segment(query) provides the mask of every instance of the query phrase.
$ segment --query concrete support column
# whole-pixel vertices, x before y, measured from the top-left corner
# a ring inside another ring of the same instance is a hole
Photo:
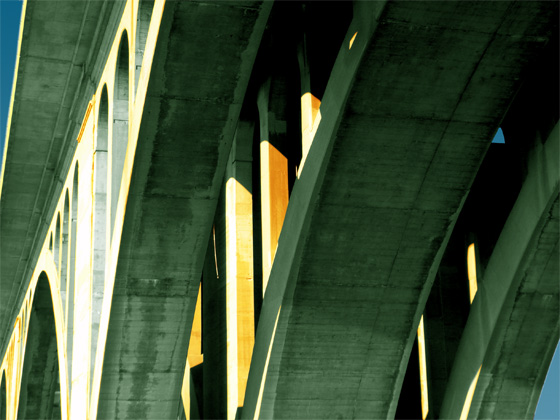
[[[226,256],[227,260],[226,281],[227,359],[228,381],[228,419],[235,419],[238,407],[242,407],[254,341],[253,265],[252,193],[252,157],[253,123],[239,122],[226,172]]]
[[[204,355],[202,386],[203,390],[202,405],[202,418],[227,418],[227,385],[226,376],[227,372],[226,357],[227,350],[226,317],[226,292],[225,257],[224,253],[225,231],[223,218],[224,212],[218,210],[224,206],[223,193],[219,200],[213,228],[210,236],[203,271],[202,296],[202,323],[203,327],[202,344],[202,351]]]
[[[89,394],[91,392],[95,368],[101,314],[103,303],[107,255],[107,195],[108,191],[107,178],[107,150],[96,150],[94,154],[93,207],[93,234],[91,238],[93,254],[92,265],[91,292],[91,299],[90,303],[91,311],[91,320],[90,324],[91,330],[90,344],[89,381]]]
[[[308,57],[306,33],[304,28],[303,36],[298,48],[298,59],[300,71],[301,89],[301,117],[302,139],[302,155],[301,162],[298,168],[298,178],[303,167],[314,137],[321,119],[321,114],[319,109],[321,101],[311,93],[311,82],[310,69]]]
[[[72,341],[72,354],[67,356],[71,358],[72,369],[69,380],[72,391],[70,414],[70,419],[86,419],[89,402],[88,393],[89,387],[88,383],[90,355],[91,300],[93,272],[92,261],[94,253],[92,239],[94,234],[92,221],[94,217],[94,193],[91,173],[82,170],[75,178],[75,185],[79,185],[80,190],[78,200],[76,200],[76,210],[75,235],[72,240],[76,241],[75,267],[74,290],[73,335],[67,339]],[[98,151],[105,155],[105,162],[107,153],[107,142],[99,146],[97,152],[86,154],[80,162],[80,168],[95,168],[94,160]],[[93,131],[93,118],[89,118],[85,124],[85,132]],[[100,118],[97,127],[98,131],[97,142],[102,138],[99,131],[103,126]],[[104,111],[100,111],[101,115],[106,115]]]
[[[110,240],[112,240],[112,233],[114,229],[115,220],[124,164],[127,147],[129,126],[128,125],[128,98],[126,99],[114,99],[113,104],[113,128],[112,143],[111,166],[111,176],[112,180],[111,185],[111,209],[110,232]]]
[[[270,79],[259,89],[257,102],[259,114],[260,130],[260,160],[261,182],[261,201],[262,241],[263,281],[263,297],[265,293],[280,234],[289,200],[288,181],[288,159],[274,145],[276,139],[271,129],[273,124],[274,115],[269,112]]]

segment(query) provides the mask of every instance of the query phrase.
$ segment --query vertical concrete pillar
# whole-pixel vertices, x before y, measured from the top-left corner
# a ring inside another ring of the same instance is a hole
[[[68,285],[67,304],[66,352],[68,379],[68,387],[69,401],[71,401],[72,381],[72,360],[73,346],[74,324],[74,289],[76,274],[76,262],[78,210],[79,182],[78,184],[79,168],[77,161],[74,170],[71,209],[70,244],[70,248]]]
[[[271,131],[272,116],[269,112],[270,78],[259,90],[257,102],[259,115],[260,129],[260,158],[261,180],[261,204],[262,244],[263,280],[263,297],[266,290],[273,262],[289,199],[288,166],[288,160],[274,144]]]
[[[202,366],[203,374],[203,385],[202,418],[223,419],[227,417],[227,383],[226,379],[227,369],[226,360],[227,346],[226,323],[226,307],[225,243],[224,212],[220,210],[224,205],[223,195],[219,198],[215,219],[215,224],[212,231],[209,242],[203,270],[202,295],[202,323],[203,327],[202,344],[202,351],[204,355],[204,362]]]
[[[78,176],[78,180],[75,185],[79,185],[79,193],[77,209],[76,236],[76,247],[80,251],[76,253],[75,268],[73,332],[72,339],[72,370],[70,379],[72,389],[71,410],[70,419],[86,419],[89,402],[88,395],[89,386],[88,382],[90,357],[91,296],[94,271],[92,263],[94,251],[92,221],[94,217],[94,182],[90,173],[86,171],[81,171]],[[80,162],[80,168],[96,168],[96,158],[104,155],[105,161],[104,171],[106,175],[107,143],[94,145],[91,153],[84,153]],[[101,98],[99,116],[97,122],[97,143],[102,137],[106,140],[108,129],[108,110],[106,89],[104,89]],[[85,126],[84,132],[94,132],[94,119],[92,113],[84,124]]]
[[[314,137],[321,119],[320,107],[321,101],[311,93],[310,67],[308,58],[306,32],[304,28],[303,36],[298,48],[298,59],[300,71],[301,87],[301,118],[302,140],[302,155],[301,162],[298,169],[298,177],[301,172]]]
[[[226,285],[227,354],[228,386],[228,419],[235,419],[238,407],[242,407],[254,341],[253,266],[252,191],[252,157],[253,123],[239,122],[226,173],[226,251],[227,265],[226,274],[227,278]]]
[[[89,305],[91,309],[90,328],[91,326],[88,395],[91,394],[97,354],[97,349],[104,292],[107,261],[108,237],[109,232],[107,220],[108,214],[108,197],[109,191],[108,187],[109,115],[109,100],[106,87],[104,87],[100,98],[97,125],[97,136],[94,143],[92,199],[93,214],[92,218],[91,247],[93,252],[91,274],[91,299]]]

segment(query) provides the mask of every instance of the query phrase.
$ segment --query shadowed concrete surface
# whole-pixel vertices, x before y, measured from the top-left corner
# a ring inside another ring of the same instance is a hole
[[[171,2],[166,4],[144,109],[127,208],[115,284],[99,401],[98,418],[175,418],[182,409],[180,395],[194,308],[217,200],[228,155],[252,66],[271,4],[256,2]]]
[[[505,227],[501,229],[499,241],[494,247],[485,267],[490,268],[492,259],[507,258],[516,260],[510,247],[504,247],[508,242],[517,243],[524,241],[523,229],[539,214],[540,220],[535,225],[525,253],[515,274],[496,323],[484,362],[470,412],[480,418],[533,418],[544,380],[559,337],[559,217],[558,198],[559,194],[558,145],[558,61],[553,54],[544,54],[537,66],[539,75],[526,82],[509,111],[503,125],[509,143],[527,151],[516,159],[509,155],[507,160],[524,162],[525,171],[517,171],[521,176],[518,195],[506,223],[519,226],[514,234]],[[557,33],[547,49],[556,52],[559,46]],[[500,285],[508,284],[504,268]],[[535,196],[528,197],[527,191],[537,192]],[[497,306],[497,299],[493,298],[492,303]],[[506,265],[514,265],[510,259]],[[485,273],[483,282],[487,281]]]
[[[52,213],[52,207],[61,191],[60,178],[66,177],[69,161],[76,145],[75,139],[88,101],[99,78],[107,52],[106,47],[115,35],[110,32],[122,12],[123,2],[86,1],[31,1],[25,3],[22,36],[16,76],[13,110],[9,122],[9,134],[6,146],[6,158],[1,189],[0,228],[0,350],[5,351],[13,321],[20,307],[39,253]]]
[[[521,418],[532,419],[548,369],[548,362],[552,357],[558,341],[559,322],[558,287],[559,272],[558,221],[559,210],[557,197],[547,215],[545,223],[539,235],[534,253],[527,261],[529,268],[517,290],[510,292],[514,302],[509,302],[495,329],[501,337],[501,344],[492,341],[490,357],[486,357],[471,411],[475,413],[476,404],[480,404],[477,418]],[[542,355],[542,362],[535,361],[535,355]]]
[[[389,3],[379,16],[376,29],[356,73],[355,78],[337,129],[331,138],[323,138],[320,126],[309,156],[318,142],[333,142],[332,156],[326,156],[324,181],[316,183],[317,202],[310,204],[309,227],[293,235],[289,230],[293,218],[302,217],[289,208],[275,261],[280,264],[283,249],[297,248],[282,305],[263,397],[261,415],[272,418],[382,418],[393,416],[410,347],[441,252],[491,138],[508,107],[528,64],[544,47],[550,35],[547,29],[556,15],[556,6],[524,3],[477,4],[453,3],[422,3]],[[328,91],[336,85],[336,67],[343,62],[340,56],[321,106],[328,106]],[[287,275],[273,268],[270,285]],[[310,195],[296,186],[290,200],[295,201],[298,193]],[[333,118],[324,109],[323,119]],[[265,295],[264,313],[269,297]]]
[[[485,418],[532,418],[549,363],[558,341],[558,202],[560,176],[557,161],[559,150],[558,124],[542,143],[538,137],[527,159],[527,173],[519,194],[486,267],[483,281],[465,327],[442,406],[442,416],[451,417],[458,415],[463,405],[461,395],[470,385],[477,371],[481,366],[481,374],[472,409],[478,409],[478,416]]]

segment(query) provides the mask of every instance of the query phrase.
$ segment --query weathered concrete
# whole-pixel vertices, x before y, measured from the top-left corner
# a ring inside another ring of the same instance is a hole
[[[330,417],[383,418],[393,416],[412,341],[439,259],[465,196],[497,126],[516,91],[525,66],[548,41],[546,28],[556,16],[556,6],[510,3],[475,4],[455,3],[391,3],[381,11],[356,11],[345,42],[358,31],[352,50],[341,49],[321,105],[322,119],[300,180],[295,184],[259,322],[252,367],[243,416],[252,418],[276,315],[281,309],[263,396],[261,417],[322,418]],[[359,26],[358,19],[376,18],[377,26],[370,43],[371,31]],[[352,55],[364,52],[358,67],[352,67]],[[354,79],[347,92],[343,86],[350,79]]]
[[[227,159],[252,66],[271,5],[266,3],[202,2],[170,2],[165,6],[143,114],[127,206],[113,296],[99,401],[98,418],[176,418],[180,410],[180,393],[193,314],[209,236]]]
[[[25,2],[22,36],[18,61],[12,114],[9,121],[3,177],[1,182],[0,233],[0,353],[5,353],[13,322],[20,308],[39,254],[53,211],[53,206],[61,192],[61,181],[66,175],[76,143],[75,139],[87,104],[103,68],[108,46],[115,35],[111,32],[122,12],[123,2],[108,3],[88,0],[79,2],[57,1]]]
[[[560,153],[560,138],[558,124],[544,145],[536,148],[529,160],[527,177],[492,254],[463,333],[442,406],[441,416],[445,418],[458,417],[463,408],[466,392],[481,365],[481,383],[477,404],[480,416],[496,418],[532,418],[544,379],[559,336],[558,325],[558,273],[558,202],[560,179],[560,170],[557,159]],[[535,357],[542,357],[542,362],[536,362]]]
[[[244,123],[268,125],[253,141],[253,203],[261,203],[258,149],[267,140],[288,160],[288,176],[281,179],[283,195],[294,184],[277,251],[276,235],[267,252],[275,258],[258,329],[242,416],[309,418],[343,417],[382,418],[394,416],[398,401],[407,399],[401,388],[419,319],[453,227],[493,135],[521,84],[537,75],[527,72],[537,56],[549,54],[557,61],[557,52],[542,49],[557,32],[558,3],[538,2],[463,3],[357,2],[349,28],[350,7],[317,3],[274,8],[268,2],[128,2],[60,4],[61,18],[80,19],[83,39],[73,46],[78,57],[83,45],[92,45],[72,103],[43,121],[45,130],[14,110],[11,143],[1,204],[3,222],[24,211],[14,203],[39,203],[47,227],[25,231],[23,222],[0,226],[1,256],[14,257],[9,270],[26,261],[33,273],[30,282],[7,281],[14,297],[18,286],[27,291],[12,308],[17,317],[0,369],[7,377],[8,406],[17,408],[20,373],[33,354],[35,320],[29,318],[39,273],[49,271],[61,386],[46,387],[37,400],[47,407],[59,388],[62,418],[176,418],[182,415],[181,393],[189,392],[194,402],[191,413],[209,418],[230,418],[241,401],[231,392],[239,375],[239,393],[244,381],[231,363],[236,330],[231,313],[248,308],[231,299],[232,243],[251,241],[249,225],[243,239],[228,228],[224,171],[235,131]],[[491,337],[484,344],[485,365],[472,409],[482,415],[513,416],[507,397],[513,392],[532,410],[547,364],[523,363],[533,352],[551,352],[553,345],[544,329],[554,327],[554,277],[558,275],[554,230],[558,223],[555,203],[548,224],[531,231],[543,240],[526,246],[527,277],[505,299]],[[181,389],[198,286],[203,270],[203,325],[204,361],[189,376],[195,387]],[[300,95],[311,93],[321,100],[320,123],[304,166],[291,149],[299,147]],[[29,150],[47,138],[53,117],[68,124],[64,135],[49,143],[58,159],[45,158],[44,171],[21,184]],[[251,215],[240,212],[254,227],[253,273],[255,315],[260,314],[262,283],[260,279],[264,213],[256,204]],[[52,10],[33,2],[26,31],[51,30]],[[452,313],[453,337],[435,334],[446,343],[444,371],[452,365],[462,321]],[[257,117],[257,92],[267,78],[271,81],[270,100]],[[74,120],[83,121],[81,143],[75,147]],[[557,107],[556,111],[530,117],[557,124]],[[465,377],[458,376],[449,389],[464,394]],[[40,41],[49,53],[58,54],[55,38]],[[119,52],[120,39],[128,41],[128,67]],[[532,309],[548,314],[540,331]],[[448,371],[438,376],[438,393],[447,387]],[[38,67],[32,76],[51,77],[54,70]],[[19,78],[19,92],[40,88]],[[94,32],[88,30],[93,9],[100,14]],[[519,373],[503,372],[507,362],[521,366]],[[558,169],[555,152],[542,167]],[[24,39],[22,52],[40,43]],[[251,176],[251,163],[243,162],[246,178]],[[26,99],[16,91],[15,109]],[[208,240],[215,222],[216,246]],[[26,54],[18,71],[31,65]],[[492,257],[484,250],[481,267]],[[473,361],[460,355],[458,365]],[[531,331],[539,332],[528,347]],[[24,242],[34,234],[36,245]]]

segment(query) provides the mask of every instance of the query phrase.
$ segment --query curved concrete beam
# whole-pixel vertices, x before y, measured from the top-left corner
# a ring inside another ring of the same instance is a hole
[[[558,214],[553,214],[558,208],[558,199],[560,180],[560,170],[558,160],[560,153],[560,139],[558,123],[544,145],[538,145],[529,159],[527,176],[514,206],[508,218],[485,271],[483,280],[480,284],[456,354],[454,363],[441,409],[441,418],[459,418],[464,405],[468,390],[480,367],[482,377],[491,374],[496,354],[492,355],[500,344],[496,339],[501,333],[497,328],[499,319],[506,320],[513,314],[512,301],[522,293],[523,283],[531,273],[535,257],[541,251],[552,258],[557,243],[541,243],[549,230],[558,224]],[[542,386],[542,382],[536,381],[530,387],[530,396],[525,395],[524,403],[522,408],[510,401],[513,409],[517,408],[515,417],[529,418],[533,416],[538,396],[533,390]],[[538,375],[542,377],[545,362],[535,364]],[[558,329],[550,338],[551,342],[558,339]],[[542,354],[534,354],[531,356],[542,358]],[[502,411],[501,414],[509,417],[512,415]],[[551,271],[558,273],[558,265]],[[550,359],[553,355],[549,350],[547,355]],[[528,390],[520,388],[521,395]],[[542,328],[555,327],[554,323]],[[499,416],[503,407],[494,414]],[[515,370],[517,366],[508,366]],[[543,329],[540,334],[547,334]]]
[[[99,339],[105,350],[97,418],[176,418],[181,410],[181,389],[194,310],[208,240],[227,161],[253,64],[272,4],[268,2],[225,2],[167,2],[163,11],[145,102],[134,105],[142,117],[135,154],[119,251],[113,235],[112,260],[118,257],[106,343]]]
[[[530,62],[547,42],[546,36],[535,38],[530,46],[518,35],[532,30],[532,19],[550,19],[552,12],[528,4],[519,9],[510,3],[482,5],[480,10],[463,3],[389,3],[381,12],[379,3],[356,12],[321,103],[322,119],[301,176],[294,185],[261,313],[242,417],[324,418],[330,416],[369,418],[394,417],[406,365],[418,323],[448,237],[489,143],[520,82],[519,58]],[[511,54],[497,68],[494,55],[505,49]],[[507,22],[528,16],[532,17],[513,29]],[[358,35],[351,50],[345,50],[353,33]],[[361,16],[368,30],[355,27]],[[360,56],[355,63],[352,57],[355,47]],[[500,83],[487,83],[491,77]]]
[[[384,8],[385,2],[357,3],[354,16],[333,69],[332,78],[338,82],[330,84],[326,90],[321,112],[324,116],[315,136],[310,153],[314,157],[306,161],[304,169],[292,192],[269,281],[266,291],[257,330],[242,413],[242,419],[259,418],[263,390],[264,386],[275,386],[267,377],[268,361],[279,317],[285,318],[286,310],[282,311],[281,307],[285,297],[293,294],[303,246],[309,231],[313,207],[316,203],[333,147],[336,136],[351,88],[371,38],[377,26],[378,19]],[[345,48],[356,33],[360,33],[350,49]]]

